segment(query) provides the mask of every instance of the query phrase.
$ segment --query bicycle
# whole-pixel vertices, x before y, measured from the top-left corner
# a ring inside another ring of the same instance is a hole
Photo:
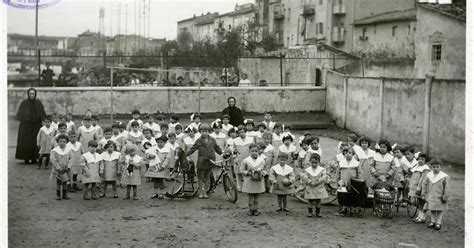
[[[408,199],[405,199],[404,197],[401,199],[396,199],[395,201],[395,205],[397,213],[399,212],[399,208],[404,204],[406,204],[406,208],[408,217],[410,218],[414,218],[417,214],[418,210],[417,206],[418,204],[418,198],[413,198],[409,196],[408,195]],[[407,192],[409,191],[409,186],[408,188],[409,182],[407,182],[409,181],[405,182],[402,194],[403,195]]]
[[[238,200],[238,195],[237,188],[232,177],[229,173],[227,168],[233,165],[229,165],[228,162],[231,159],[229,158],[221,160],[217,161],[214,161],[210,160],[210,162],[221,169],[221,172],[217,179],[213,180],[210,182],[210,186],[207,192],[208,193],[211,191],[216,189],[218,184],[222,182],[225,194],[230,202],[234,203]]]

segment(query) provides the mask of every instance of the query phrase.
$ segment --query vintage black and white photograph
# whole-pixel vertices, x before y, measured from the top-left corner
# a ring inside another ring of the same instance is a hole
[[[3,172],[5,179],[8,235],[4,246],[14,247],[467,247],[466,214],[466,133],[466,0],[74,0],[3,0],[0,4],[6,45],[1,47],[3,53],[6,120],[2,127],[6,133]]]

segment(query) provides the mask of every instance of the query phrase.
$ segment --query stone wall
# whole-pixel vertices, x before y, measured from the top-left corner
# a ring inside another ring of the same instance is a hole
[[[351,77],[329,71],[326,75],[327,96],[326,101],[326,110],[338,126],[347,128],[361,135],[365,135],[376,141],[382,138],[387,139],[393,143],[422,146],[425,120],[426,83],[425,79],[381,78],[373,78]],[[436,156],[446,161],[463,165],[465,156],[465,80],[455,80],[433,79],[431,93],[431,106],[429,110],[429,128],[427,132],[428,138],[427,148],[429,156]]]
[[[76,115],[83,115],[89,108],[93,113],[102,114],[110,114],[112,107],[114,114],[130,114],[135,107],[144,113],[155,113],[159,111],[170,113],[190,113],[200,111],[204,113],[212,113],[221,112],[223,108],[227,107],[227,97],[234,96],[237,100],[237,106],[247,112],[255,112],[259,113],[270,112],[324,111],[326,91],[324,87],[230,87],[204,87],[200,89],[196,87],[171,87],[149,88],[124,87],[114,88],[112,105],[110,88],[106,87],[76,88],[38,88],[38,99],[42,101],[47,113],[56,112],[62,114],[70,112]],[[8,93],[8,108],[10,114],[15,114],[20,104],[26,97],[27,88],[9,88]]]

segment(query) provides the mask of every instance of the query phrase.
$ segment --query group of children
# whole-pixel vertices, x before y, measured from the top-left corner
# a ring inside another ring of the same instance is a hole
[[[375,150],[370,149],[371,145],[370,139],[363,137],[357,140],[353,138],[349,138],[349,142],[342,142],[339,146],[340,153],[336,157],[338,164],[337,173],[338,183],[340,187],[338,191],[346,191],[351,178],[365,179],[364,180],[369,188],[369,196],[373,196],[375,190],[381,190],[394,192],[396,201],[401,203],[402,207],[406,207],[408,202],[417,206],[417,215],[412,219],[416,223],[425,223],[429,210],[430,220],[428,227],[440,230],[443,215],[443,211],[447,210],[447,201],[449,193],[449,185],[450,179],[448,175],[440,170],[442,161],[435,159],[429,160],[426,154],[418,152],[412,147],[401,147],[396,144],[392,146],[387,140],[382,140],[375,144]]]
[[[140,111],[134,110],[130,121],[126,124],[119,122],[114,123],[112,127],[102,128],[97,124],[98,118],[88,113],[82,120],[82,124],[77,130],[70,114],[58,117],[46,118],[37,139],[40,150],[39,169],[42,164],[42,159],[46,158],[46,169],[50,160],[53,167],[53,174],[57,181],[57,199],[68,199],[67,192],[81,190],[77,185],[78,175],[82,176],[84,199],[97,199],[96,190],[102,191],[99,197],[105,197],[107,186],[112,185],[114,198],[118,198],[117,191],[117,183],[127,188],[125,199],[131,199],[130,193],[133,188],[133,199],[137,200],[137,188],[141,183],[142,176],[153,181],[156,192],[151,198],[163,198],[165,184],[174,168],[178,152],[182,151],[196,165],[199,198],[206,199],[209,181],[214,174],[212,161],[219,160],[223,153],[233,154],[231,161],[233,174],[239,191],[248,194],[249,215],[259,215],[258,200],[260,194],[267,192],[277,195],[278,211],[288,212],[287,197],[295,193],[295,188],[304,188],[304,198],[308,200],[308,217],[321,217],[321,200],[328,197],[326,190],[326,183],[337,181],[342,191],[349,184],[352,177],[364,179],[368,187],[375,189],[395,187],[399,189],[397,197],[401,199],[415,199],[419,210],[415,222],[425,222],[425,211],[430,210],[431,221],[428,226],[439,230],[449,191],[449,176],[440,170],[440,162],[436,160],[429,161],[425,153],[416,154],[413,148],[392,147],[388,141],[383,140],[378,143],[375,150],[371,149],[371,141],[365,137],[340,143],[335,176],[326,171],[326,166],[321,163],[321,150],[318,136],[306,133],[296,141],[290,127],[273,122],[270,114],[265,114],[263,122],[255,123],[249,119],[237,127],[231,126],[229,115],[225,115],[210,124],[201,124],[201,117],[197,113],[191,116],[192,123],[185,127],[179,123],[179,116],[171,115],[169,124],[165,123],[163,115],[159,115],[157,124],[153,115],[146,115],[145,121],[140,120]]]

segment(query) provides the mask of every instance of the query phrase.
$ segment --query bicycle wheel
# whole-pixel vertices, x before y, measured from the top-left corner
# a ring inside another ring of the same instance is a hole
[[[418,209],[417,208],[417,199],[415,198],[413,203],[410,198],[407,201],[407,207],[406,207],[409,218],[414,218],[417,214]]]
[[[184,181],[184,176],[182,172],[178,172],[173,179],[172,184],[170,188],[169,194],[176,196],[183,192],[182,191],[185,182]]]
[[[225,193],[227,197],[230,202],[234,203],[236,202],[238,198],[238,194],[237,189],[233,180],[232,179],[229,174],[225,174],[223,178],[223,185]]]

